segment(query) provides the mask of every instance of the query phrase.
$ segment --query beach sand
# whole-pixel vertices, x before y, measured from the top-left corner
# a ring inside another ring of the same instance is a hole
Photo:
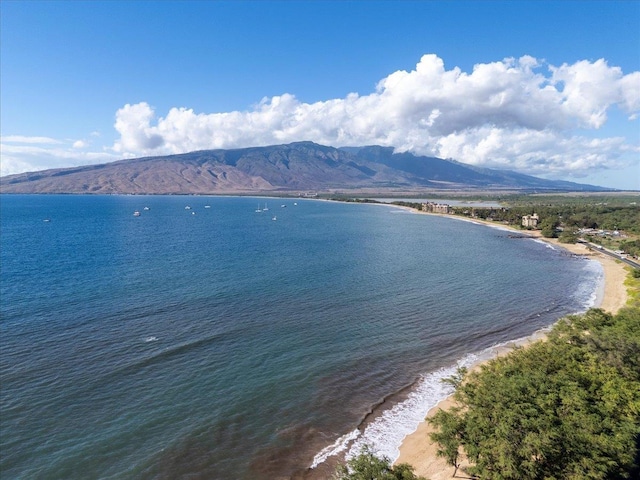
[[[436,456],[437,446],[430,440],[429,435],[433,431],[430,425],[422,421],[415,432],[405,437],[400,448],[400,455],[395,463],[408,463],[415,468],[415,473],[431,480],[453,480],[465,478],[471,478],[462,471],[467,464],[463,462],[455,477],[453,477],[454,468],[446,464],[444,459]],[[623,263],[601,253],[589,250],[584,244],[561,244],[555,239],[542,239],[539,231],[523,232],[518,230],[518,232],[536,237],[555,246],[566,249],[572,253],[585,256],[600,262],[604,271],[604,291],[600,293],[596,306],[614,314],[624,306],[627,300],[627,294],[624,283],[627,273]],[[428,417],[434,414],[440,409],[448,409],[453,405],[453,401],[451,397],[442,401],[428,412]],[[473,220],[474,223],[480,223],[492,226],[508,227],[490,222],[486,222]],[[506,347],[497,352],[497,355],[507,354],[510,348]],[[539,335],[531,339],[542,337]],[[479,368],[478,364],[473,368]]]

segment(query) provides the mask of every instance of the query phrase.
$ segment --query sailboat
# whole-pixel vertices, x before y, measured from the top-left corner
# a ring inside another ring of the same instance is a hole
[[[257,213],[259,213],[263,211],[261,210],[259,204],[258,207],[255,211]]]
[[[270,209],[267,207],[267,203],[265,201],[265,206],[263,210],[263,211],[267,211]]]

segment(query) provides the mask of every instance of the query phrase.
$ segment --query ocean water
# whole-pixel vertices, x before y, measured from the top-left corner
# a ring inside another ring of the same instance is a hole
[[[510,237],[507,231],[385,206],[243,197],[121,196],[5,196],[0,196],[0,477],[10,479],[265,479],[330,477],[334,461],[365,443],[394,459],[401,439],[413,430],[429,408],[448,393],[438,379],[490,352],[493,346],[531,334],[565,315],[591,306],[603,274],[597,263],[535,241]]]

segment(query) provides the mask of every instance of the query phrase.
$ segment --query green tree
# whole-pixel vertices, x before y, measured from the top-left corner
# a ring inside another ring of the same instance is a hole
[[[554,238],[557,236],[556,229],[559,223],[557,219],[558,218],[548,217],[542,220],[539,225],[541,232],[542,236],[546,238]]]
[[[456,373],[451,376],[442,379],[442,383],[450,385],[457,389],[460,385],[461,386],[468,371],[467,367],[459,367],[456,369]]]
[[[578,239],[578,235],[577,232],[570,230],[565,229],[559,236],[558,238],[561,243],[576,243]]]
[[[430,435],[431,440],[438,444],[437,455],[445,458],[448,465],[454,467],[454,471],[453,476],[456,476],[460,463],[460,452],[462,445],[465,425],[459,409],[455,407],[447,411],[441,409],[433,416],[426,420],[437,429]]]
[[[424,477],[416,476],[411,466],[406,463],[392,466],[389,458],[385,457],[380,458],[374,455],[370,447],[365,446],[359,455],[349,460],[346,465],[338,465],[334,480],[426,480]]]
[[[432,437],[439,445],[441,454],[452,465],[457,465],[460,446],[472,464],[468,472],[484,479],[506,480],[571,479],[608,479],[637,478],[640,472],[636,463],[640,457],[640,449],[637,440],[640,436],[640,308],[625,308],[614,316],[597,309],[559,321],[546,340],[487,363],[460,383],[455,395],[459,407],[437,415],[432,423],[437,429]]]
[[[640,240],[635,240],[631,241],[622,241],[620,244],[620,248],[628,254],[636,257],[640,256]]]

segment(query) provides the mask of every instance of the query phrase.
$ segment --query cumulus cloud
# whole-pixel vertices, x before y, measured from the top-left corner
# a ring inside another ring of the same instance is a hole
[[[570,118],[575,118],[580,126],[595,128],[600,128],[607,120],[606,112],[611,105],[617,105],[631,114],[640,110],[640,72],[635,72],[625,76],[619,67],[609,67],[604,60],[600,59],[595,62],[580,61],[572,65],[563,64],[559,67],[550,67],[553,84],[561,89],[562,95],[561,103],[564,115]]]
[[[477,166],[515,170],[537,175],[543,175],[555,177],[562,176],[568,173],[577,177],[585,176],[588,172],[605,167],[613,169],[626,167],[629,157],[640,154],[640,147],[627,145],[624,137],[596,139],[576,135],[568,136],[548,130],[534,131],[523,129],[514,129],[510,130],[491,127],[485,127],[451,134],[439,139],[438,150],[443,157],[455,159],[464,158],[466,163]]]
[[[613,107],[627,113],[630,120],[637,118],[640,107],[640,71],[624,75],[620,67],[611,67],[603,60],[578,62],[555,67],[530,56],[477,65],[469,73],[455,67],[447,71],[442,59],[434,55],[424,55],[413,71],[397,71],[381,80],[374,91],[366,96],[352,93],[343,98],[303,104],[290,94],[265,98],[250,110],[207,114],[184,108],[172,108],[165,116],[156,119],[154,109],[145,102],[125,106],[117,111],[115,126],[121,137],[114,145],[115,152],[133,155],[174,153],[213,148],[232,148],[307,140],[337,146],[376,144],[394,147],[398,150],[449,158],[476,165],[510,168],[533,173],[571,173],[588,169],[619,166],[630,152],[638,153],[638,145],[629,145],[624,138],[594,139],[574,133],[578,131],[598,130],[607,120],[607,112]]]
[[[164,141],[162,136],[153,132],[150,123],[154,116],[154,112],[148,104],[143,102],[135,105],[126,105],[117,111],[116,116],[116,122],[114,126],[120,135],[120,140],[114,145],[114,150],[118,152],[134,151],[146,151],[155,149],[163,145]]]
[[[2,173],[8,173],[7,160],[17,167],[18,156],[36,158],[35,147],[43,143],[39,158],[56,158],[60,154],[75,161],[87,160],[89,155],[105,160],[146,155],[172,154],[204,149],[235,148],[308,140],[332,146],[355,146],[377,144],[415,153],[453,159],[473,165],[513,169],[527,173],[557,177],[578,176],[600,169],[627,167],[640,158],[640,140],[639,136],[606,138],[602,130],[614,111],[624,113],[628,122],[636,122],[640,113],[640,72],[626,73],[602,59],[555,66],[539,59],[528,56],[475,65],[469,73],[457,67],[447,69],[439,56],[429,54],[422,57],[413,70],[394,72],[379,81],[373,92],[349,94],[345,97],[305,104],[289,93],[263,99],[246,111],[199,113],[190,108],[174,107],[161,116],[146,102],[125,105],[116,111],[114,127],[119,137],[107,152],[89,154],[90,142],[82,139],[70,144],[45,137],[3,137]],[[24,154],[14,153],[16,145],[11,142],[21,142]]]

